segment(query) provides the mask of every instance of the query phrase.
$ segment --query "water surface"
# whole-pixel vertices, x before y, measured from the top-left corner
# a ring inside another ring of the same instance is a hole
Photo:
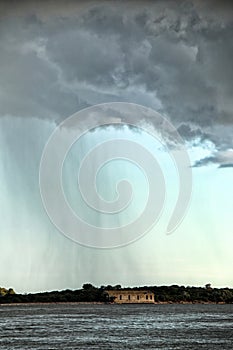
[[[0,306],[0,349],[7,349],[100,349],[164,349],[168,350],[173,349],[185,350],[192,349],[209,349],[218,350],[233,349],[233,305],[177,305],[173,304],[163,305],[100,305],[90,304],[86,305],[80,304],[50,304],[46,305],[10,305]]]

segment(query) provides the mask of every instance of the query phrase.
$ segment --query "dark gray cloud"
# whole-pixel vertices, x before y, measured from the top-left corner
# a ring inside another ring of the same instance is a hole
[[[213,155],[212,155],[199,160],[194,164],[194,167],[198,167],[205,166],[211,164],[219,164],[219,168],[228,168],[233,166],[233,149],[229,149],[231,150],[215,152]]]
[[[166,115],[174,123],[185,140],[197,139],[201,142],[209,140],[215,144],[217,150],[222,151],[232,148],[233,111],[233,43],[232,39],[233,25],[232,6],[230,2],[207,2],[186,0],[182,2],[166,1],[150,1],[114,2],[110,1],[92,2],[59,1],[37,2],[24,2],[10,6],[5,2],[1,1],[0,46],[0,73],[1,77],[0,92],[1,115],[21,116],[60,120],[84,107],[98,103],[112,101],[126,101],[139,103],[156,109]]]
[[[233,168],[233,163],[229,163],[227,164],[223,164],[219,165],[219,168]]]
[[[195,162],[196,163],[192,166],[194,167],[198,167],[205,166],[211,164],[220,162],[213,156],[208,156],[210,157],[206,157],[199,160]]]
[[[203,142],[207,140],[210,140],[214,142],[214,140],[213,135],[209,133],[205,133],[201,128],[191,124],[187,124],[181,123],[177,129],[177,130],[184,140],[199,140],[199,142]]]

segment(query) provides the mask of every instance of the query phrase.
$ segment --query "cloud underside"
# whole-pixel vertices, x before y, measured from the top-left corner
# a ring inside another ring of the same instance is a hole
[[[183,138],[188,141],[196,139],[201,143],[207,140],[214,144],[216,151],[212,156],[197,161],[195,166],[201,166],[216,162],[221,168],[232,167],[233,159],[225,159],[223,155],[232,148],[233,120],[233,66],[232,62],[233,52],[232,36],[233,32],[232,7],[230,2],[214,2],[188,1],[177,3],[167,1],[149,2],[121,2],[117,3],[107,2],[78,2],[68,1],[66,7],[63,2],[54,2],[48,1],[47,5],[29,3],[13,8],[1,5],[3,10],[0,25],[0,74],[1,78],[0,95],[1,115],[32,117],[48,119],[58,122],[78,110],[97,103],[113,101],[123,101],[139,103],[154,108],[168,117],[177,128]]]
[[[194,167],[198,167],[210,164],[219,164],[219,168],[229,168],[233,167],[233,151],[231,148],[231,150],[215,152],[214,154],[208,157],[202,159],[198,161],[194,164]]]

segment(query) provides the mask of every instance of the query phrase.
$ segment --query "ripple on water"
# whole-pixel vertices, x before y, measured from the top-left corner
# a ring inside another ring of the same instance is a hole
[[[1,335],[0,340],[0,348],[5,349],[80,349],[119,349],[177,349],[181,350],[196,349],[232,350],[233,338],[233,305],[105,305],[55,304],[50,305],[22,305],[0,306],[1,315],[0,322]]]

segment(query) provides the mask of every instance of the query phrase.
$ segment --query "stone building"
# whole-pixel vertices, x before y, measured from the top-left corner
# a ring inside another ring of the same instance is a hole
[[[120,304],[127,303],[154,303],[154,293],[146,290],[106,290],[106,297],[108,301]]]

